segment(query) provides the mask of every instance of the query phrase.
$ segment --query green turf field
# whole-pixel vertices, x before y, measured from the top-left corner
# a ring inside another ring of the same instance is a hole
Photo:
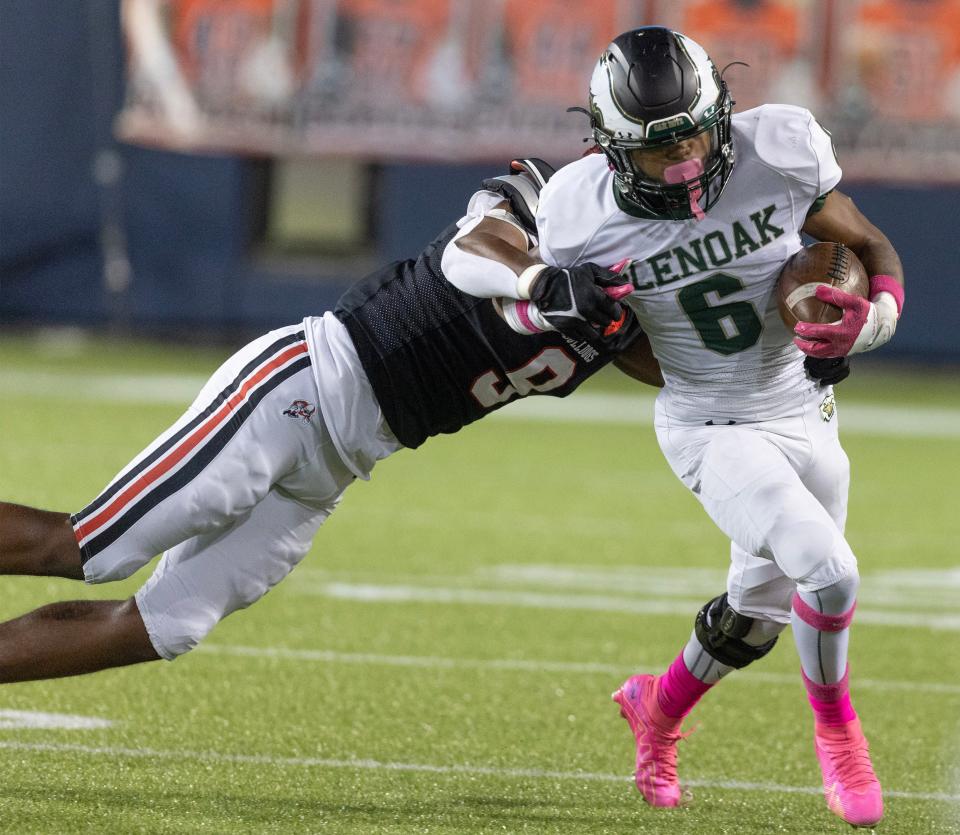
[[[563,415],[514,410],[379,464],[373,481],[352,486],[302,566],[261,602],[223,622],[198,650],[180,659],[73,679],[0,688],[0,831],[14,833],[125,832],[332,833],[825,833],[849,831],[821,800],[809,715],[789,632],[767,659],[721,683],[692,715],[699,729],[680,746],[681,777],[694,796],[684,809],[652,810],[632,787],[633,742],[608,695],[632,671],[661,670],[684,644],[697,607],[724,588],[726,541],[666,467],[649,427],[650,395],[610,372],[570,399]],[[854,478],[848,530],[864,579],[852,644],[853,691],[886,793],[887,816],[878,832],[907,834],[960,832],[960,573],[957,474],[960,470],[960,386],[955,375],[888,374],[866,364],[837,393]],[[62,510],[78,510],[146,443],[172,421],[225,352],[105,342],[45,341],[0,339],[0,498]],[[125,584],[96,588],[36,578],[3,578],[0,613],[3,619],[56,599],[127,596],[146,578],[146,570]]]

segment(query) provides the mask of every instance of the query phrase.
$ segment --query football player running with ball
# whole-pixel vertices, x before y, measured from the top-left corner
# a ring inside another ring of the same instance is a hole
[[[805,108],[769,104],[735,115],[726,83],[703,49],[684,35],[661,27],[645,27],[622,34],[608,46],[596,66],[590,83],[589,116],[598,151],[560,169],[543,189],[536,218],[540,261],[518,253],[508,262],[529,281],[541,270],[599,268],[624,262],[633,290],[625,300],[650,340],[665,381],[654,410],[657,439],[670,466],[732,542],[726,592],[702,607],[687,645],[662,676],[634,675],[613,695],[636,738],[636,785],[650,805],[670,807],[681,802],[676,760],[681,721],[702,696],[726,674],[768,654],[786,624],[791,624],[814,721],[814,743],[829,808],[850,824],[869,826],[882,818],[882,798],[860,722],[850,700],[847,649],[859,581],[856,559],[844,537],[850,464],[839,442],[832,396],[805,373],[804,357],[838,358],[879,347],[892,337],[903,303],[903,270],[893,246],[837,188],[841,175],[829,135]],[[800,232],[819,240],[842,242],[858,255],[870,277],[870,300],[822,286],[816,296],[843,308],[843,320],[831,325],[800,324],[789,333],[778,317],[775,286],[780,267],[802,246]],[[470,236],[457,245],[470,249]]]

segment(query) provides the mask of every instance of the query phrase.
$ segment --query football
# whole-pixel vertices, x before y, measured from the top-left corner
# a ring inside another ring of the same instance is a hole
[[[856,255],[848,248],[842,244],[831,242],[817,242],[798,251],[784,264],[777,282],[778,307],[781,318],[791,333],[798,321],[821,324],[839,321],[842,315],[841,308],[819,300],[815,295],[816,289],[821,284],[835,287],[846,292],[866,298],[869,293],[869,279],[865,269]]]

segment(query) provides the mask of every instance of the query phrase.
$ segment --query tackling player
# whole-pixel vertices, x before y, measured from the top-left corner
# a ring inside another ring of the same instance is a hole
[[[528,314],[553,330],[534,337],[512,330],[492,300],[463,292],[447,281],[440,265],[452,239],[473,232],[488,239],[477,251],[489,254],[504,246],[530,246],[539,190],[553,170],[538,160],[516,161],[514,174],[489,180],[464,219],[448,228],[415,259],[394,263],[359,282],[340,299],[335,311],[268,333],[240,350],[215,372],[183,416],[125,468],[90,504],[72,516],[0,502],[0,573],[57,576],[99,583],[126,578],[161,552],[163,557],[143,587],[130,600],[57,602],[0,625],[0,682],[72,675],[160,658],[172,659],[190,650],[225,616],[256,601],[294,568],[351,481],[368,478],[374,463],[403,447],[416,448],[432,435],[453,432],[522,396],[541,394],[563,397],[621,353],[628,372],[655,385],[663,382],[636,320],[594,282],[596,269],[555,270],[537,280]],[[625,279],[603,271],[599,285],[630,290]]]
[[[847,644],[859,581],[856,559],[844,537],[850,465],[838,439],[832,390],[823,391],[804,371],[804,356],[830,358],[874,349],[891,339],[903,304],[903,271],[894,247],[837,188],[841,175],[829,135],[804,108],[769,104],[734,115],[731,95],[719,72],[699,44],[663,27],[646,27],[619,35],[603,53],[591,78],[588,113],[598,151],[560,169],[543,189],[536,218],[538,257],[517,250],[506,262],[524,283],[543,271],[623,263],[634,292],[625,299],[649,338],[666,382],[656,402],[655,429],[668,464],[732,541],[727,591],[702,607],[686,647],[663,676],[631,676],[614,695],[637,740],[636,785],[654,806],[678,806],[681,797],[675,764],[682,719],[720,677],[767,654],[790,622],[814,719],[814,740],[829,808],[852,825],[872,825],[882,818],[882,796],[848,687]],[[782,264],[802,246],[800,233],[845,244],[859,256],[870,276],[870,301],[831,288],[819,287],[817,297],[844,308],[842,321],[832,325],[799,324],[791,335],[779,320],[773,287]],[[504,272],[498,293],[509,296],[510,277]],[[499,274],[477,265],[475,271],[489,279]],[[456,245],[470,251],[469,236]]]

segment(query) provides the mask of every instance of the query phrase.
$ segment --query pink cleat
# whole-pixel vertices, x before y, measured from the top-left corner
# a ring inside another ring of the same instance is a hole
[[[646,674],[632,676],[611,696],[621,707],[621,716],[626,719],[636,740],[636,762],[635,781],[638,789],[649,804],[656,807],[674,807],[680,805],[681,793],[677,775],[677,742],[682,736],[679,730],[682,720],[665,715],[658,703],[659,678]]]
[[[828,808],[852,826],[870,827],[879,822],[883,815],[883,802],[880,784],[874,772],[869,754],[867,741],[863,734],[859,719],[855,718],[839,726],[815,724],[815,750],[823,775],[824,792]]]

